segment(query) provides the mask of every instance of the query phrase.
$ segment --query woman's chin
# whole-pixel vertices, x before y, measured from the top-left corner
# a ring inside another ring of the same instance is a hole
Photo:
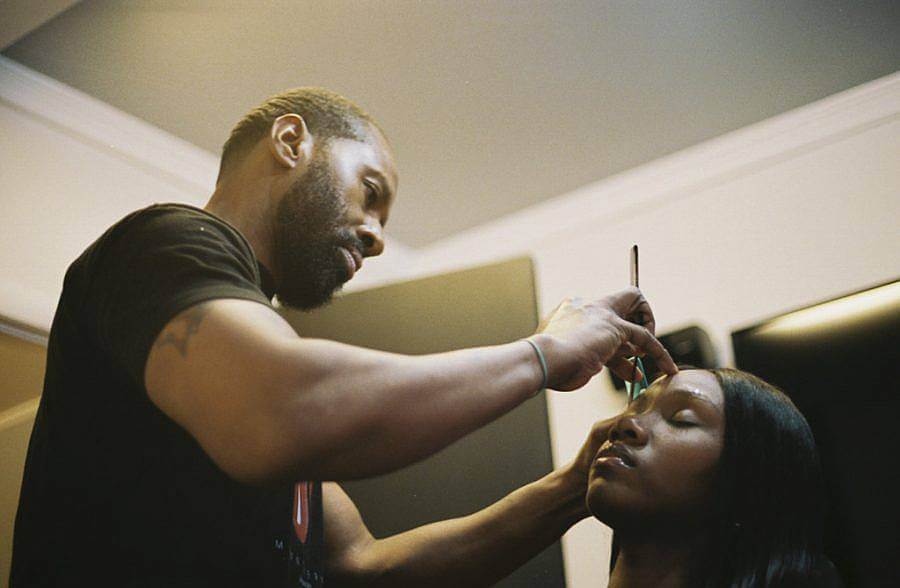
[[[621,492],[611,484],[602,479],[596,479],[591,481],[586,497],[586,505],[590,513],[597,519],[607,524],[616,518],[615,514],[626,506],[622,500]]]

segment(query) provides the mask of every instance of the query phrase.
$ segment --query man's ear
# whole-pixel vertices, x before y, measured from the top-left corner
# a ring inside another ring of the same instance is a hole
[[[303,118],[297,114],[292,113],[282,115],[275,120],[272,125],[268,142],[272,154],[280,165],[294,169],[298,165],[305,165],[309,160],[312,154],[313,138],[308,129]]]

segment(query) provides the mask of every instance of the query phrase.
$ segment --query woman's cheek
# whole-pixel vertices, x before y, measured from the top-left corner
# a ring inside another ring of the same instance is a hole
[[[699,496],[707,496],[714,478],[721,450],[710,436],[700,431],[677,440],[670,435],[659,444],[655,453],[652,467],[647,470],[653,472],[651,484],[654,488],[675,501],[682,500],[692,503]]]

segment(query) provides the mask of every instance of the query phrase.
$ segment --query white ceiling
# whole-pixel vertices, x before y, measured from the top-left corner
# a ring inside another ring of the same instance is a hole
[[[357,100],[381,122],[398,151],[401,179],[400,197],[388,230],[404,244],[419,247],[650,160],[900,69],[900,1],[726,0],[547,2],[338,1],[83,0],[4,49],[3,54],[215,153],[236,119],[269,94],[298,85],[324,85]]]

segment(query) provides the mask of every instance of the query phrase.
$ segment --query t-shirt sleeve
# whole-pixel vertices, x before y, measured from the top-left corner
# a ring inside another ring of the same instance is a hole
[[[178,313],[200,302],[221,298],[245,299],[271,304],[259,286],[259,271],[250,247],[238,234],[215,218],[190,210],[160,207],[148,209],[125,221],[112,232],[94,254],[90,267],[88,294],[84,303],[84,315],[90,322],[85,328],[93,328],[99,347],[143,389],[145,364],[150,348],[163,327]]]

